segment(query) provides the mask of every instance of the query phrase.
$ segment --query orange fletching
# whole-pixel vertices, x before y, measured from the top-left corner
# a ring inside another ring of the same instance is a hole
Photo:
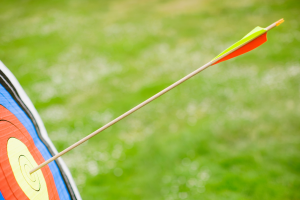
[[[214,65],[221,62],[225,61],[238,56],[248,52],[256,48],[261,45],[267,41],[267,33],[265,33],[250,42],[238,49],[230,54],[226,56],[220,60],[213,64]]]

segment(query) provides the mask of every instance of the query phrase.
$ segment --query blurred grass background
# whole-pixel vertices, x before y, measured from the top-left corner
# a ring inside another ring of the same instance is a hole
[[[203,72],[92,139],[63,157],[73,175],[84,200],[103,199],[139,199],[148,200],[163,199],[167,200],[184,199],[300,199],[300,58],[300,2],[296,0],[248,0],[230,1],[208,0],[135,0],[87,1],[79,0],[59,1],[1,0],[0,5],[0,59],[16,76],[38,110],[56,147],[60,151],[207,62],[258,25],[264,28],[282,17],[287,21],[269,33],[267,43],[252,52],[209,68]]]

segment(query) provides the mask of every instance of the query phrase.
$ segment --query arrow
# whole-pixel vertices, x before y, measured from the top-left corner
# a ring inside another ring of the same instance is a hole
[[[279,25],[285,21],[280,19],[266,28],[257,27],[250,32],[240,40],[228,48],[211,61],[179,80],[158,93],[141,103],[105,125],[72,145],[54,156],[31,170],[28,172],[31,174],[40,169],[44,166],[55,160],[66,153],[83,143],[104,130],[136,111],[157,98],[179,85],[197,74],[210,66],[211,66],[229,59],[233,58],[250,51],[256,48],[262,44],[267,41],[266,35],[268,31]]]

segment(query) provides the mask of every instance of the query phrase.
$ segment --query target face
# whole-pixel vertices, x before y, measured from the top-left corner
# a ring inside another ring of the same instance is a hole
[[[30,175],[29,171],[46,160],[52,157],[57,152],[48,136],[41,120],[31,102],[15,78],[7,68],[0,62],[0,200],[14,200],[18,199],[43,200],[66,200],[81,199],[75,184],[69,171],[61,158],[53,162],[34,173]]]

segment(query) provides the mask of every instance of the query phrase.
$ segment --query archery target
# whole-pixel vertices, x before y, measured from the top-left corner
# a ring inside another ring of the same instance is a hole
[[[44,167],[33,174],[29,174],[29,171],[37,165],[50,158],[57,152],[53,145],[48,137],[42,122],[29,99],[15,78],[7,68],[0,62],[0,200],[11,200],[20,199],[41,200],[76,199],[80,200],[81,198],[70,173],[61,158]]]

